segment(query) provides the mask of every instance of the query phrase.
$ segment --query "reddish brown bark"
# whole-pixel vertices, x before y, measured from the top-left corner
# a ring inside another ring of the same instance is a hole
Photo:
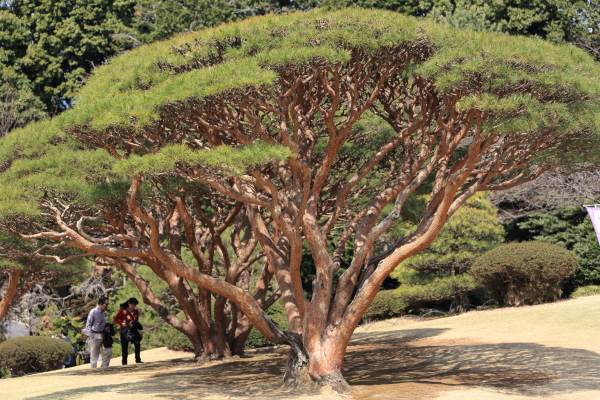
[[[3,297],[0,301],[0,321],[2,321],[8,312],[11,305],[17,300],[16,296],[20,275],[20,269],[11,269],[7,271],[8,276],[8,280],[6,288],[6,292]]]
[[[51,281],[59,277],[63,278],[66,281],[78,273],[76,272],[67,270],[65,271],[57,270],[47,271],[43,269],[43,264],[31,265],[27,265],[27,260],[20,260],[24,262],[23,268],[12,268],[3,272],[8,276],[6,284],[6,292],[0,302],[0,321],[5,318],[11,306],[16,303],[37,284]]]

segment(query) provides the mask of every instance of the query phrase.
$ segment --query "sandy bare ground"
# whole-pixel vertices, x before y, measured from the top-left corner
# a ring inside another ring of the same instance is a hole
[[[496,400],[523,400],[542,399],[563,400],[600,399],[600,295],[545,305],[474,312],[452,317],[419,322],[407,318],[382,322],[357,329],[347,355],[344,374],[356,390],[350,397],[359,400],[375,399]],[[145,399],[299,399],[303,400],[341,398],[330,391],[307,388],[302,396],[281,390],[280,383],[286,356],[285,347],[269,350],[250,351],[246,357],[226,362],[216,362],[200,365],[188,354],[159,349],[143,352],[142,357],[146,363],[141,365],[115,366],[102,370],[91,370],[86,366],[13,379],[0,380],[0,400],[88,400],[115,396],[132,400]],[[111,362],[116,365],[121,361],[116,359]]]

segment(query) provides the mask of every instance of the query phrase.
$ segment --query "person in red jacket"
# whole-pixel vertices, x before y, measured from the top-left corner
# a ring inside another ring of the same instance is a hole
[[[122,354],[122,365],[127,365],[128,349],[129,342],[123,334],[124,328],[134,329],[134,322],[138,322],[140,314],[139,309],[137,309],[138,300],[133,297],[120,305],[120,309],[114,318],[114,322],[120,326]],[[140,356],[140,339],[135,339],[131,341],[134,345],[135,353],[135,359],[136,363],[142,363]]]

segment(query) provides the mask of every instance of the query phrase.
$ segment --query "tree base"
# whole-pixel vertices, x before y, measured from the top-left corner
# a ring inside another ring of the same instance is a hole
[[[320,386],[326,386],[330,387],[337,393],[342,394],[352,392],[353,388],[349,385],[340,372],[334,372],[314,379],[315,383]]]
[[[284,378],[284,387],[289,390],[299,391],[303,393],[310,393],[316,391],[322,392],[324,388],[330,388],[334,393],[341,394],[351,393],[354,389],[349,385],[340,372],[332,373],[316,378],[311,377],[308,371],[308,368],[303,368],[292,375],[286,374]]]
[[[202,364],[218,361],[227,362],[240,360],[240,357],[236,355],[237,356],[222,355],[202,353],[201,355],[196,357],[195,360],[197,363]]]
[[[321,391],[324,387],[328,387],[336,393],[342,394],[352,392],[352,387],[346,381],[340,372],[335,372],[314,378],[309,375],[307,363],[298,359],[297,353],[292,350],[289,355],[284,378],[284,388],[291,390],[298,390],[304,392]]]

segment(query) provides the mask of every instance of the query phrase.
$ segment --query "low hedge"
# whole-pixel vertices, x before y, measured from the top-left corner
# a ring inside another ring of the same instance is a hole
[[[587,296],[599,295],[600,293],[600,286],[596,285],[589,285],[587,286],[583,286],[576,289],[570,296],[570,298],[586,297]]]
[[[484,254],[476,259],[471,268],[471,274],[482,283],[489,288],[499,305],[517,306],[522,305],[529,305],[555,301],[561,296],[564,283],[575,274],[578,264],[573,253],[560,246],[543,242],[525,242],[502,245]]]
[[[391,318],[397,316],[402,315],[409,304],[402,298],[395,294],[395,290],[383,290],[378,292],[370,306],[367,310],[363,317],[367,319],[375,319],[379,320]]]
[[[4,342],[0,343],[0,366],[13,370],[17,375],[22,376],[28,373],[49,371],[61,368],[64,363],[73,352],[72,346],[63,340],[42,336],[28,336],[10,339]]]
[[[194,352],[194,347],[192,343],[188,337],[184,334],[177,330],[171,326],[169,326],[166,333],[164,340],[164,344],[167,348],[171,350],[182,351]]]

